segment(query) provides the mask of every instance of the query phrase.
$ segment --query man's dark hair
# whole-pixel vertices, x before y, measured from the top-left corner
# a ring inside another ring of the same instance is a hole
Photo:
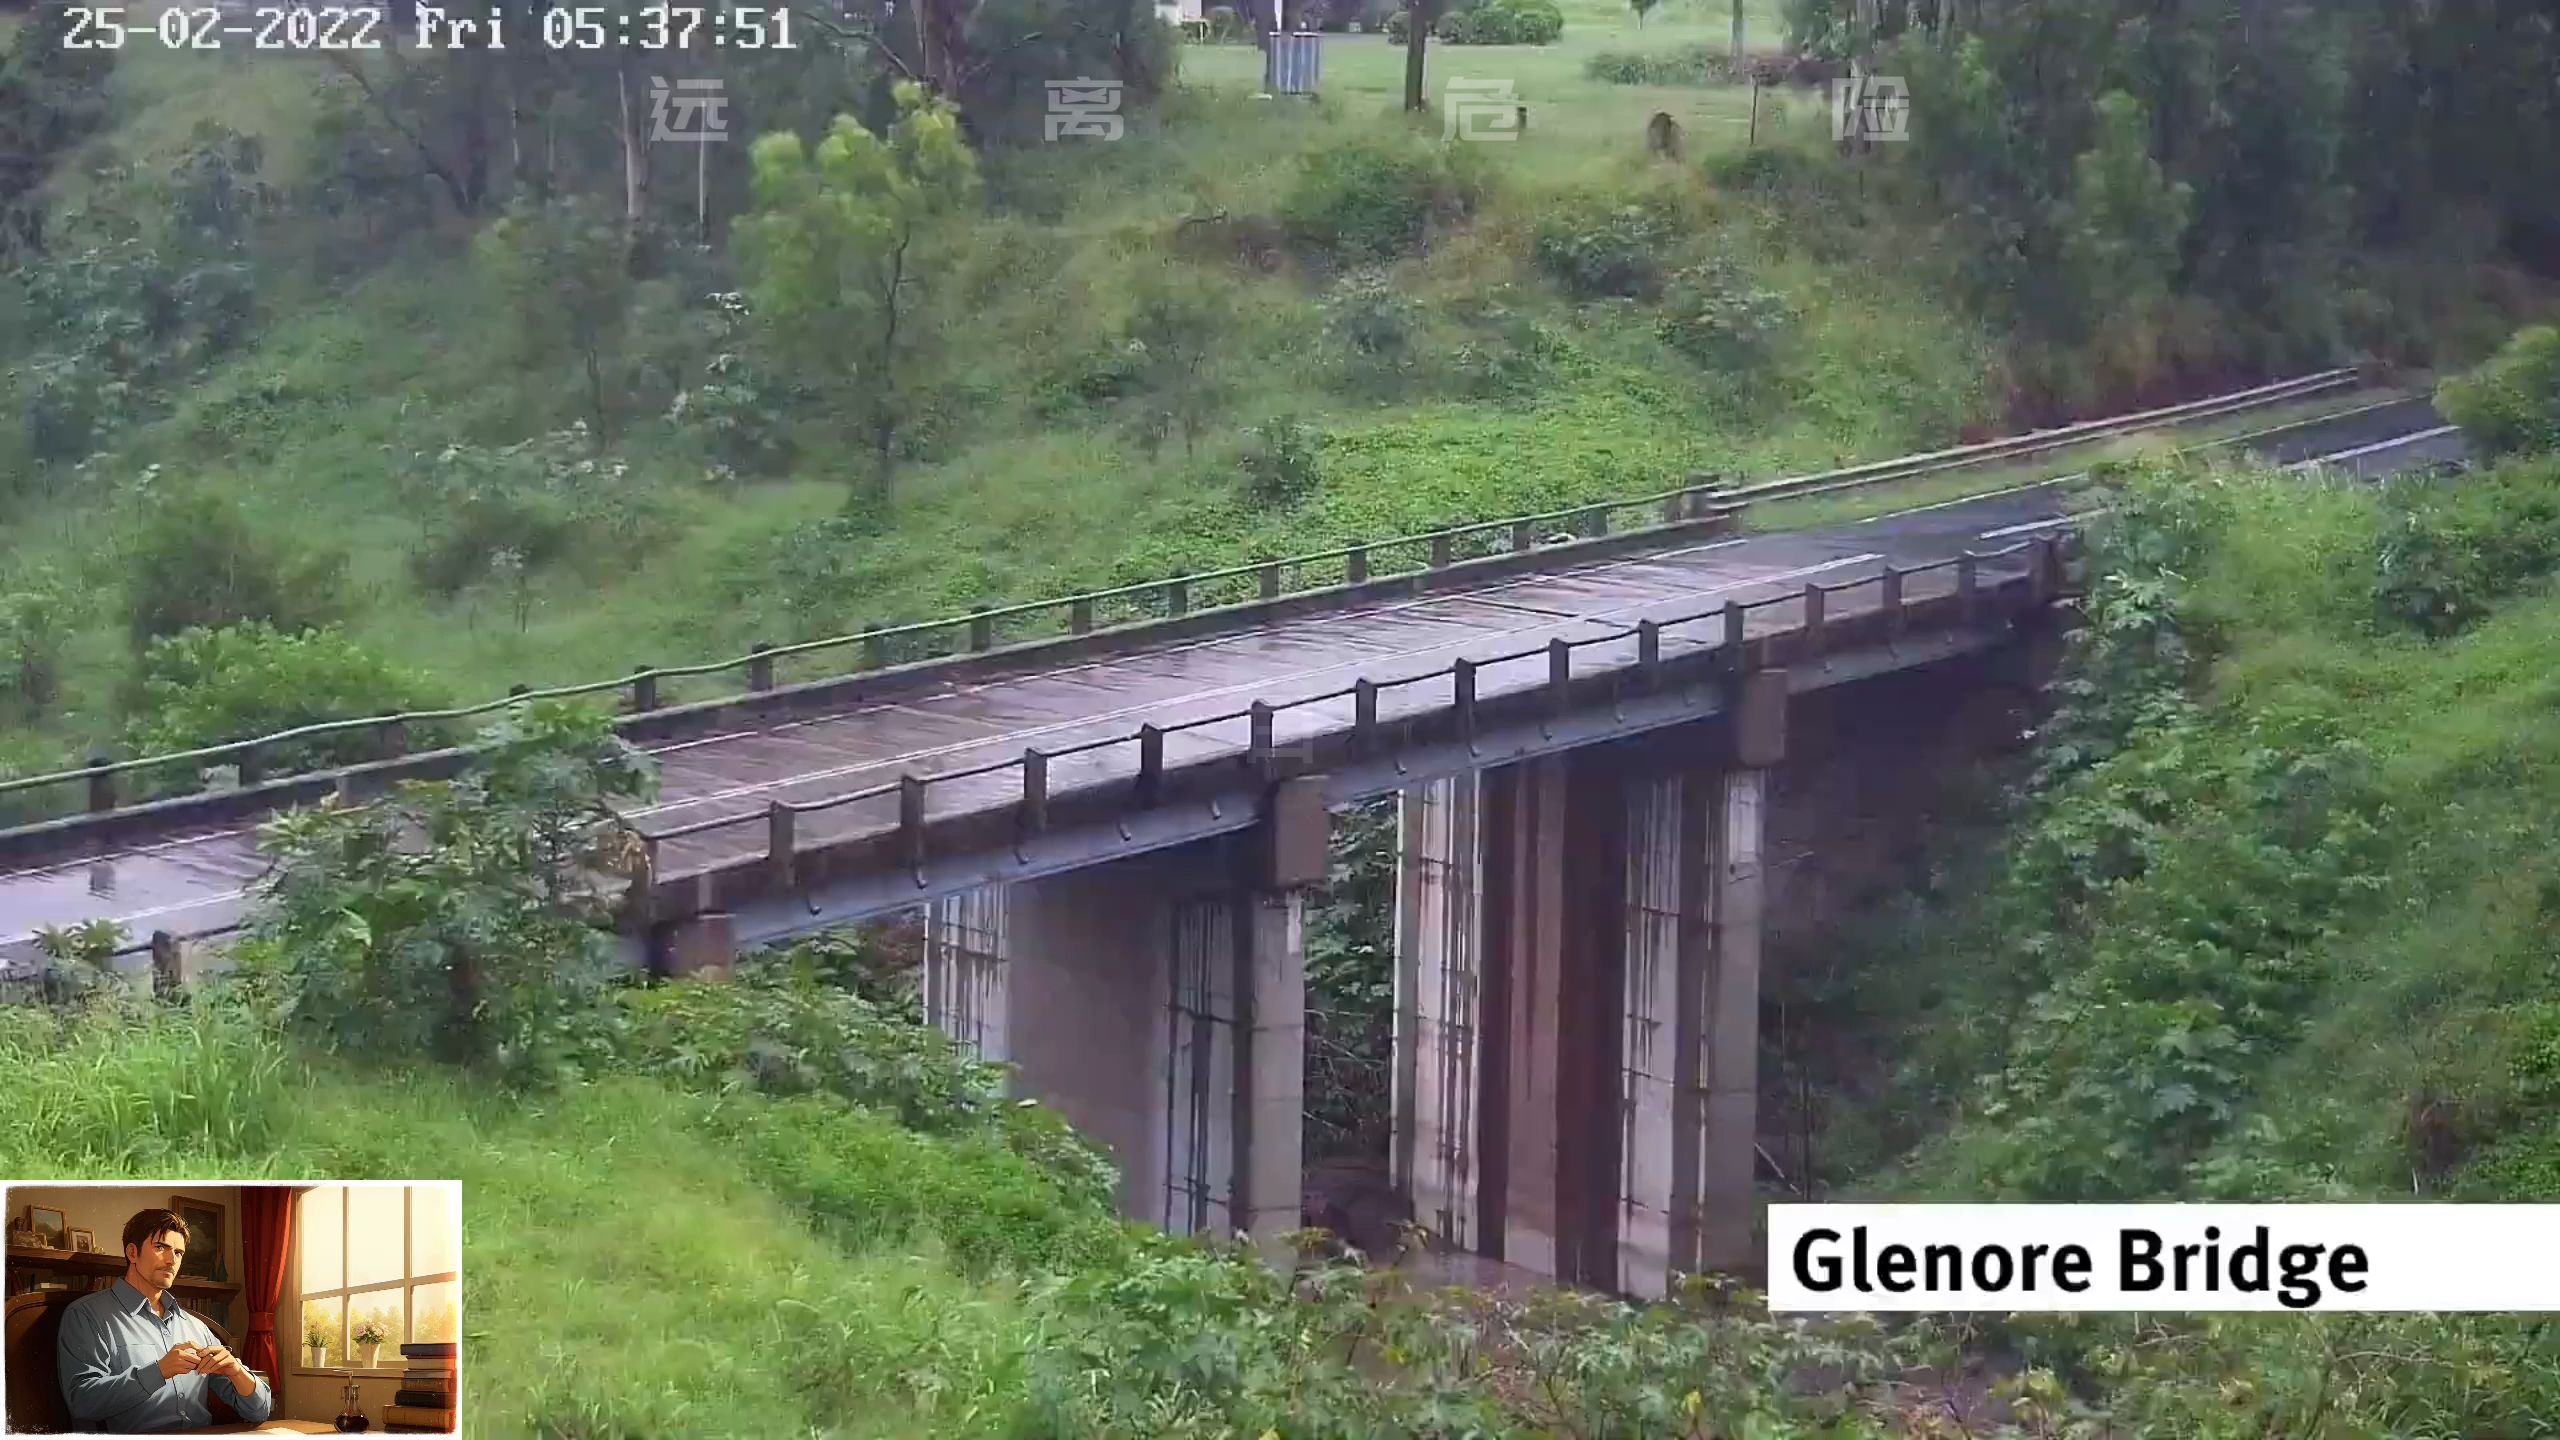
[[[172,1230],[185,1234],[190,1233],[187,1223],[173,1210],[162,1208],[140,1210],[130,1218],[124,1227],[121,1244],[126,1247],[144,1245]]]

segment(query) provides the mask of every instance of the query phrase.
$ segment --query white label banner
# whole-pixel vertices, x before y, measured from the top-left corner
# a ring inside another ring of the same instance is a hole
[[[1768,1301],[1772,1312],[2224,1312],[2310,1310],[2341,1312],[2560,1312],[2560,1205],[2346,1204],[1779,1204],[1768,1207]]]

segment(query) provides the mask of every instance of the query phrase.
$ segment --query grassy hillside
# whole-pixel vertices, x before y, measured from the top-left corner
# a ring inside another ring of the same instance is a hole
[[[598,458],[619,476],[562,561],[442,594],[416,573],[452,499],[420,481],[446,446],[506,447],[575,422],[585,407],[575,364],[524,362],[515,302],[451,220],[389,240],[378,263],[354,263],[352,233],[300,217],[289,198],[246,241],[258,293],[249,340],[156,396],[82,465],[28,463],[1,486],[0,589],[129,595],[150,510],[173,487],[215,491],[288,551],[344,552],[347,584],[330,613],[348,635],[455,697],[491,696],[512,682],[595,678],[854,627],[1655,487],[1697,468],[1765,474],[1941,443],[1985,419],[1990,339],[1938,301],[1891,244],[1850,227],[1856,197],[1813,166],[1826,122],[1803,103],[1769,119],[1762,170],[1734,170],[1746,137],[1730,120],[1746,90],[1611,86],[1582,76],[1600,49],[1664,50],[1721,39],[1721,16],[1676,6],[1637,30],[1630,12],[1581,6],[1556,47],[1437,47],[1433,75],[1513,78],[1537,117],[1519,143],[1460,146],[1471,211],[1419,251],[1362,264],[1281,238],[1309,157],[1419,131],[1395,114],[1401,59],[1374,36],[1329,41],[1326,93],[1315,105],[1254,100],[1251,47],[1184,46],[1181,87],[1116,145],[1059,143],[987,157],[988,212],[966,227],[935,323],[946,372],[885,524],[838,519],[860,456],[827,426],[802,424],[800,453],[768,474],[711,477],[701,432],[668,412],[702,399],[721,340],[700,295],[735,285],[728,251],[693,258],[640,287],[618,354],[617,436]],[[129,167],[120,181],[69,166],[55,182],[61,207],[150,207],[210,122],[259,139],[257,182],[288,198],[308,188],[331,71],[302,59],[134,53],[115,73],[116,125],[88,150]],[[1751,373],[1710,369],[1666,344],[1642,301],[1575,294],[1538,255],[1555,235],[1636,250],[1662,275],[1710,259],[1745,277],[1783,328]],[[135,662],[114,602],[62,622],[62,697],[0,748],[36,764],[121,736]],[[1145,304],[1167,284],[1198,287],[1217,317],[1198,366],[1203,425],[1167,437],[1126,370]],[[1312,487],[1287,504],[1256,497],[1245,479],[1272,421],[1294,422],[1312,447]],[[1690,118],[1687,163],[1647,160],[1642,125],[1656,107]],[[1842,222],[1815,236],[1800,225],[1804,204],[1839,206]]]
[[[1831,974],[1801,980],[1855,1063],[1831,1105],[1830,1168],[1892,1193],[2043,1199],[2360,1197],[2390,1193],[2549,1200],[2560,1115],[2551,1105],[2551,939],[2560,891],[2560,733],[2546,722],[2560,689],[2546,658],[2560,631],[2551,575],[2560,554],[2560,462],[2519,458],[2476,478],[2363,486],[2170,466],[2134,476],[2099,547],[2106,565],[2068,700],[2040,755],[2045,769],[2000,837],[1950,837],[1935,885],[1872,926]]]

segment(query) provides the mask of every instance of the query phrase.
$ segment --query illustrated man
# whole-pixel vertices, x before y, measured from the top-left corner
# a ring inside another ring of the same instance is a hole
[[[58,1340],[58,1371],[68,1407],[79,1430],[121,1434],[164,1432],[212,1424],[208,1397],[220,1396],[248,1422],[263,1422],[273,1410],[273,1388],[228,1351],[205,1322],[184,1310],[168,1292],[178,1276],[188,1244],[188,1227],[173,1210],[148,1208],[132,1216],[121,1235],[128,1268],[117,1282],[74,1301],[64,1313]]]

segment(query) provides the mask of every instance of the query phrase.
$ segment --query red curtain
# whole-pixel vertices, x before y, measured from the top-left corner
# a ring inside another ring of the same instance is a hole
[[[286,1273],[294,1198],[303,1187],[280,1185],[246,1185],[240,1186],[244,1293],[249,1312],[243,1360],[248,1367],[271,1379],[281,1374],[275,1319]]]

